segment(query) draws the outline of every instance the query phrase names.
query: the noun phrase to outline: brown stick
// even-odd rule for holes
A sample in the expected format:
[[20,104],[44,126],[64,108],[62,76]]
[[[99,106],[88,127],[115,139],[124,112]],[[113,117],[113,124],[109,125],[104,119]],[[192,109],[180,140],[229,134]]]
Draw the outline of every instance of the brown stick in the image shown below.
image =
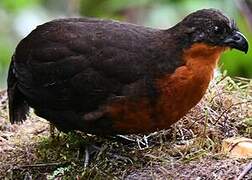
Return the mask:
[[55,166],[66,164],[68,162],[55,162],[51,163],[45,163],[37,164],[25,165],[21,165],[17,167],[19,168],[25,168],[40,167]]
[[236,180],[241,180],[252,168],[252,162],[250,162],[244,169],[241,174],[240,174]]

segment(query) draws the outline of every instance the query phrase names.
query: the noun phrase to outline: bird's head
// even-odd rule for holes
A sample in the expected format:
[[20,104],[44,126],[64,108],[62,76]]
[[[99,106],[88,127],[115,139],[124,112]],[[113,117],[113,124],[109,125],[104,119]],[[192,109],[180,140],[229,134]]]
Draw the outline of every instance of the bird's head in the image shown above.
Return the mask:
[[233,48],[247,53],[248,49],[248,42],[244,35],[239,31],[234,21],[225,16],[221,11],[214,9],[202,9],[190,14],[181,21],[178,25],[183,32],[181,33],[186,34],[186,42],[191,45],[195,43],[204,43],[211,46],[218,46],[222,47]]

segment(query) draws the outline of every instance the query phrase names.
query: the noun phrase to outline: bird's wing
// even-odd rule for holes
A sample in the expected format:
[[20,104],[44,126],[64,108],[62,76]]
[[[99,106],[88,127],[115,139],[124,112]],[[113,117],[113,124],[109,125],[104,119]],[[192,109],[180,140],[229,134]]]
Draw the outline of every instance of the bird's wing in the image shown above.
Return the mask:
[[[153,38],[157,32],[155,30],[128,24],[122,24],[111,21],[104,21],[84,19],[72,19],[55,21],[40,26],[35,30],[18,45],[15,55],[16,73],[20,83],[20,89],[30,100],[30,104],[58,108],[62,109],[72,107],[79,110],[92,111],[105,101],[112,96],[140,95],[148,87],[154,87],[150,79],[155,75],[152,74],[159,71],[154,60],[159,58],[158,48],[155,49],[151,44],[155,42]],[[177,67],[173,66],[169,71],[172,71]]]

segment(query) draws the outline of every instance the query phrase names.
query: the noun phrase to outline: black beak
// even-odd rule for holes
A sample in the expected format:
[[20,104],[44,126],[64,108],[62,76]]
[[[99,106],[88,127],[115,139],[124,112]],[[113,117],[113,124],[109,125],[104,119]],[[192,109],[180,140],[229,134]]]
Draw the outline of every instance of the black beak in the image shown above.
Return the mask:
[[232,35],[228,36],[224,41],[224,44],[232,48],[234,48],[238,50],[243,51],[245,53],[249,52],[248,51],[248,42],[244,35],[238,31],[234,31]]

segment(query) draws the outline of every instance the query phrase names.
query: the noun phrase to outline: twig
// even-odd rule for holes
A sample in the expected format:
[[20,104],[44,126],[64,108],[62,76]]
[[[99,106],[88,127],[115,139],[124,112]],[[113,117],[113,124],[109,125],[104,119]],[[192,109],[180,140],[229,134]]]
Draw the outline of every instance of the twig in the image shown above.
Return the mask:
[[241,174],[240,174],[236,180],[241,180],[252,168],[252,162],[250,162],[244,169]]
[[42,133],[46,131],[47,131],[48,128],[46,126],[46,128],[38,130],[32,133],[33,135],[37,135]]
[[231,108],[236,106],[246,104],[252,102],[251,100],[250,100],[243,102],[239,102],[231,105],[221,113],[221,114],[218,118],[213,124],[213,125],[217,125],[215,124],[222,118],[224,114],[228,112]]
[[124,139],[130,142],[134,142],[135,144],[136,140],[132,139],[127,136],[122,135],[118,134],[117,137]]
[[53,163],[45,163],[37,164],[25,165],[21,165],[16,168],[26,168],[39,167],[54,166],[62,165],[67,163],[69,162],[55,162]]
[[148,136],[144,135],[143,139],[145,143],[147,149],[148,147],[149,149]]

